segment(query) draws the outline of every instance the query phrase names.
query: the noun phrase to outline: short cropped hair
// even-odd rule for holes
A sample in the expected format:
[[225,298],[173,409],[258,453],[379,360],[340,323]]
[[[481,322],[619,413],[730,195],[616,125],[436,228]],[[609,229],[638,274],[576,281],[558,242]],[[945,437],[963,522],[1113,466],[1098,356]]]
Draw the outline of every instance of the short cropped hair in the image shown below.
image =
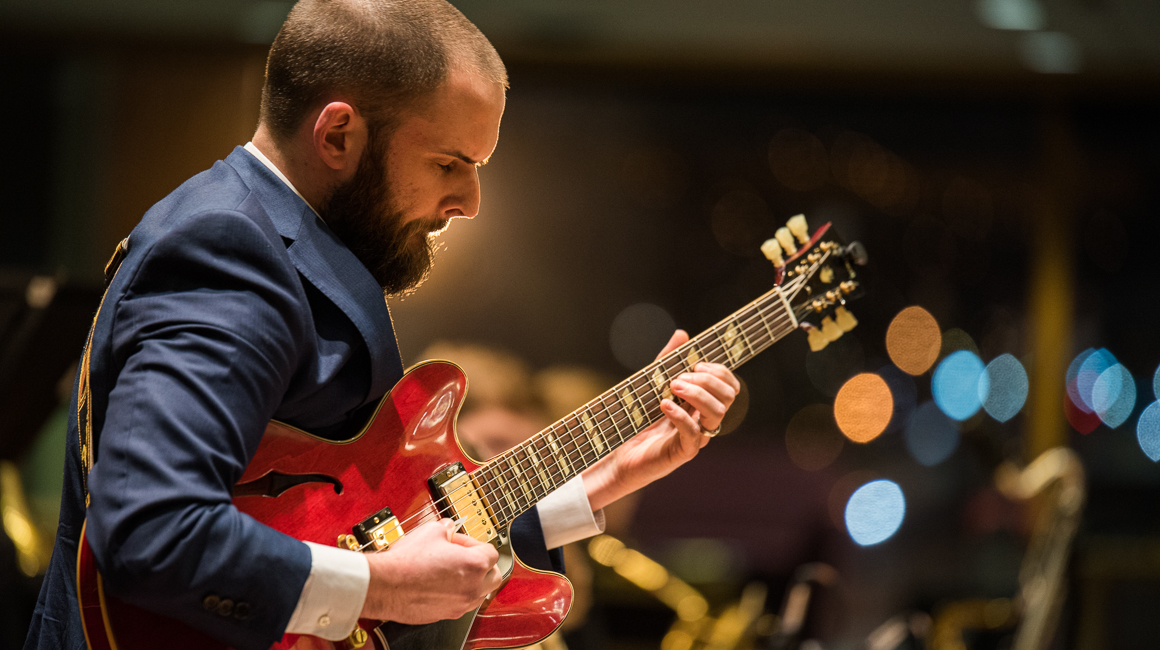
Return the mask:
[[439,87],[453,68],[460,68],[507,87],[507,73],[492,44],[467,18],[444,0],[300,0],[292,9],[269,50],[259,118],[278,142],[288,141],[313,109],[337,96],[346,96],[376,130],[392,121],[401,112]]

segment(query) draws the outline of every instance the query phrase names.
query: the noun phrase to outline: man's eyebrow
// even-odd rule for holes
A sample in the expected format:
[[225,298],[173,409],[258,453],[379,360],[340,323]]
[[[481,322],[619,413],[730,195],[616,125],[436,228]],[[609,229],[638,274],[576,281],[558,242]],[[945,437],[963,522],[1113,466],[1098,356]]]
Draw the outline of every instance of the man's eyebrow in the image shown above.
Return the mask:
[[458,151],[447,151],[442,153],[445,155],[451,156],[459,159],[466,163],[477,167],[481,167],[489,163],[490,157],[481,161],[475,160]]

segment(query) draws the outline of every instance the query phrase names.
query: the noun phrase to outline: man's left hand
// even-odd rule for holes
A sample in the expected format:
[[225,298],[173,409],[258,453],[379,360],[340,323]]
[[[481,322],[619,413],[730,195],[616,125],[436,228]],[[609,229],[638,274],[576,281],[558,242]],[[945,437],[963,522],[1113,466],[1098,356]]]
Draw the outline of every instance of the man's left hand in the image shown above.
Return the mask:
[[[693,458],[719,428],[726,412],[739,392],[740,383],[728,368],[720,364],[701,362],[691,372],[683,373],[671,382],[672,394],[684,401],[683,407],[670,399],[662,399],[661,408],[665,418],[643,430],[609,455],[583,473],[584,483],[592,509],[597,510],[666,475]],[[663,357],[690,339],[685,331],[677,330],[657,358]]]

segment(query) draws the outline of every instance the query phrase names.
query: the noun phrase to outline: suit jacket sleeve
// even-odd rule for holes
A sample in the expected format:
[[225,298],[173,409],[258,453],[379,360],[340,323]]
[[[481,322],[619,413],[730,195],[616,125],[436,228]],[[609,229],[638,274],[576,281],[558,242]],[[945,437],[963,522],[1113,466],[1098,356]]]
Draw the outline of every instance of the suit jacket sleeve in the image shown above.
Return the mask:
[[280,244],[243,214],[219,210],[190,217],[147,246],[140,264],[136,264],[113,305],[102,306],[101,318],[113,317],[110,355],[115,375],[91,473],[87,534],[109,591],[127,602],[182,620],[241,650],[264,648],[280,639],[310,571],[310,552],[305,545],[237,511],[231,503],[231,490],[249,462],[298,365],[306,329],[301,285]]

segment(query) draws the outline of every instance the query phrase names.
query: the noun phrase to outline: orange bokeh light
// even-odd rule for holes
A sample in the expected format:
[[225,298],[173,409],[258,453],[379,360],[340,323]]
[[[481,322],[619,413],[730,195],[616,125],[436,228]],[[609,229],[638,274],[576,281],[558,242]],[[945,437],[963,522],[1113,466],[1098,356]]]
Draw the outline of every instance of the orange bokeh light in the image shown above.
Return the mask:
[[834,417],[842,433],[853,442],[864,443],[871,441],[883,433],[891,418],[893,410],[893,398],[887,383],[879,376],[872,373],[862,373],[851,378],[840,389],[834,403]]
[[899,312],[891,322],[886,335],[886,346],[889,356],[896,366],[909,374],[917,376],[929,370],[938,357],[942,341],[940,330],[937,322],[928,311],[918,306],[911,306]]

